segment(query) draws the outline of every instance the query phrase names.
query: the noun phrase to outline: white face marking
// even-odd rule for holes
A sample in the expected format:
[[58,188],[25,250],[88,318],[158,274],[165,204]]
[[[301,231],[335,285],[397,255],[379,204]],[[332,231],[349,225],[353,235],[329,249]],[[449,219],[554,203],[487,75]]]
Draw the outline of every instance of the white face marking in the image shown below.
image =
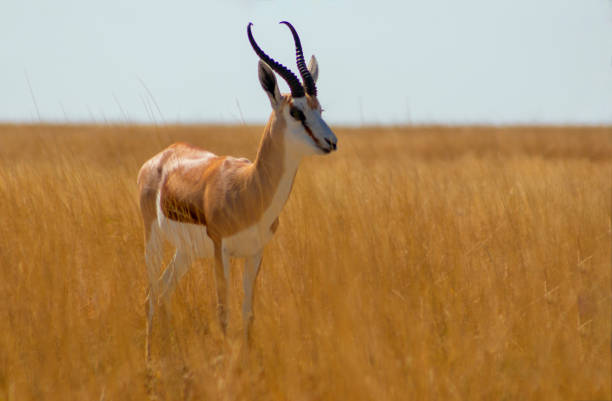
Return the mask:
[[[325,154],[329,151],[334,150],[337,139],[332,131],[322,118],[320,109],[312,109],[308,104],[305,97],[293,99],[293,106],[302,111],[305,117],[304,122],[296,120],[290,113],[291,107],[287,107],[285,113],[285,117],[287,121],[287,129],[288,137],[296,148],[301,150],[304,155],[317,154]],[[311,132],[315,139],[311,138],[307,130]]]

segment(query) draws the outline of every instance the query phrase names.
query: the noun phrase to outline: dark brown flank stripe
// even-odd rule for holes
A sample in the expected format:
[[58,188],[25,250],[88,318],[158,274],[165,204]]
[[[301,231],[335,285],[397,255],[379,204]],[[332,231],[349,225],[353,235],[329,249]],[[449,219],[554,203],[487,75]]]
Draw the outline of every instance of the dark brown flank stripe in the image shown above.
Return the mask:
[[187,203],[182,204],[174,199],[162,198],[161,207],[164,214],[167,218],[178,222],[195,224],[206,225],[206,220],[203,211],[195,205]]

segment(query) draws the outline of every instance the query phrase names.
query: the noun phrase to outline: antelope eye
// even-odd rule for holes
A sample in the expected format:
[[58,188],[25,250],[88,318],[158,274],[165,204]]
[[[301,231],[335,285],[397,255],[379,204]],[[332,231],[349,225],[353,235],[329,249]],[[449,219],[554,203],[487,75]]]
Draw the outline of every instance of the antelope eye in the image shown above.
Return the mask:
[[305,120],[305,116],[303,112],[299,109],[296,107],[291,107],[290,111],[290,115],[295,119],[302,122]]

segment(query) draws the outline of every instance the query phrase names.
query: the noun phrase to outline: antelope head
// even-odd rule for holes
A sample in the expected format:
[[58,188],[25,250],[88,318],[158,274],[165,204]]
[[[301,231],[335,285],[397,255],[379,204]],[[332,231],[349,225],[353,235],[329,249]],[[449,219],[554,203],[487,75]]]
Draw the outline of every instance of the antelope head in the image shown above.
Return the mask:
[[[260,84],[268,96],[275,116],[286,122],[286,137],[292,146],[300,151],[302,155],[313,154],[327,154],[337,149],[337,138],[321,116],[322,109],[317,98],[317,92],[316,83],[319,71],[318,63],[315,57],[311,57],[308,67],[306,65],[299,36],[293,26],[289,22],[283,21],[281,23],[287,25],[291,31],[295,42],[297,66],[303,81],[303,85],[291,70],[270,57],[258,46],[253,37],[251,30],[252,23],[248,23],[247,32],[249,40],[255,52],[259,57],[258,72]],[[279,90],[274,72],[278,73],[289,85],[291,94],[281,95]]]

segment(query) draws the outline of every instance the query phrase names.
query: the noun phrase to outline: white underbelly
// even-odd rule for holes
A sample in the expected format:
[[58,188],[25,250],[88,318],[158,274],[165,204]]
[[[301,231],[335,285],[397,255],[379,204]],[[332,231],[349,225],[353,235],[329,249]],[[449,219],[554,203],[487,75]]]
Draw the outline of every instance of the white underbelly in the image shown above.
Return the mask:
[[223,246],[231,256],[249,256],[261,252],[266,244],[272,239],[273,235],[269,224],[255,224],[229,237],[223,238]]
[[202,225],[178,222],[167,218],[161,212],[158,215],[158,224],[164,238],[171,243],[174,247],[183,251],[197,258],[209,258],[214,256],[214,245],[207,233],[206,226]]
[[[157,218],[160,230],[164,238],[176,248],[188,253],[196,258],[212,258],[214,255],[214,245],[207,233],[206,226],[202,225],[178,222],[167,218],[163,215]],[[250,227],[222,240],[222,246],[227,253],[231,256],[242,257],[250,256],[261,252],[266,244],[272,239],[273,235],[269,227],[263,227],[257,224]]]

